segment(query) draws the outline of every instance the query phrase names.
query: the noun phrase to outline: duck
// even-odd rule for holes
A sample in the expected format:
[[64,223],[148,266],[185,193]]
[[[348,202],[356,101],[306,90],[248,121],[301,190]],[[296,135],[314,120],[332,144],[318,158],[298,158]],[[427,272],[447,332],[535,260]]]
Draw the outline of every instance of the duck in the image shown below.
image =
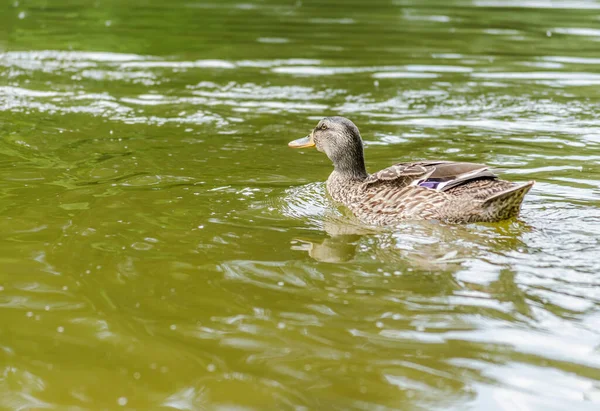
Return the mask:
[[335,116],[322,118],[308,136],[287,143],[290,148],[304,148],[313,147],[326,154],[333,164],[333,170],[326,182],[327,192],[334,201],[347,207],[361,223],[377,226],[389,226],[408,220],[435,220],[452,223],[497,222],[518,216],[525,196],[534,184],[534,180],[520,184],[500,179],[489,167],[483,164],[437,160],[433,161],[428,160],[397,163],[372,174],[368,173],[365,166],[363,141],[358,128],[352,121],[343,117]]

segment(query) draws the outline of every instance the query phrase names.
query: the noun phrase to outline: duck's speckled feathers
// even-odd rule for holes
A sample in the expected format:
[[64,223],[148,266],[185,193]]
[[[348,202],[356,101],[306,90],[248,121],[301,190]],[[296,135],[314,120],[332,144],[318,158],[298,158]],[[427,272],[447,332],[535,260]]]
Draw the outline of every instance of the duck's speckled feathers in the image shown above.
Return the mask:
[[[533,184],[531,182],[523,186],[500,179],[483,164],[442,161],[421,161],[396,164],[368,176],[365,180],[351,188],[352,192],[340,197],[349,201],[343,201],[361,220],[369,224],[390,225],[405,219],[436,219],[453,222],[496,221],[513,217],[518,214],[523,197]],[[339,196],[333,193],[347,191],[348,187],[335,184],[336,178],[327,185],[334,198]],[[495,201],[489,200],[499,194],[503,195]]]
[[382,185],[389,185],[395,187],[405,187],[416,181],[427,179],[435,170],[435,167],[428,166],[417,163],[398,163],[368,176],[363,182],[364,188],[367,188]]

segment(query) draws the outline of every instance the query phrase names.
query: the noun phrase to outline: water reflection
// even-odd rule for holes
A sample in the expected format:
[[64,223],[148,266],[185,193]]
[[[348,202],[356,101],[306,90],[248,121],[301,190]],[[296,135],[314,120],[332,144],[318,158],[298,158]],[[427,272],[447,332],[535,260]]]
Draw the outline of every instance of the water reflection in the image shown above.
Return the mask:
[[523,252],[526,246],[521,237],[525,233],[535,229],[520,220],[491,225],[472,225],[467,227],[442,224],[436,221],[408,222],[393,228],[381,228],[362,226],[351,217],[344,218],[327,216],[322,227],[329,237],[321,239],[294,238],[291,249],[301,251],[307,251],[310,257],[322,262],[345,262],[357,259],[368,258],[384,263],[408,263],[409,266],[428,271],[447,270],[449,264],[458,264],[468,259],[476,259],[482,254],[492,249],[496,252],[508,252],[512,251]]
[[343,235],[324,239],[321,241],[312,241],[300,239],[296,239],[292,240],[292,250],[307,251],[309,256],[317,261],[324,262],[336,263],[352,261],[355,257],[358,240],[362,237],[358,236],[343,236]]

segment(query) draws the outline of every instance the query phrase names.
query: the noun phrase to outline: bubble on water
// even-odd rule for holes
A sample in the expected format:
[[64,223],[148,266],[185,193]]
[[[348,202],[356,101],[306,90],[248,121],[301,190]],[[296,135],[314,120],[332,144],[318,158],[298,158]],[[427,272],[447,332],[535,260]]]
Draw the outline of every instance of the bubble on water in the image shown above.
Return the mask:
[[57,330],[59,333],[63,333],[64,332],[64,328],[63,326],[59,326],[58,328],[57,326]]
[[375,323],[377,324],[375,324],[377,328],[383,328],[384,326],[383,322],[379,321],[377,322]]
[[284,329],[286,328],[286,324],[282,322],[280,322],[277,324],[277,328],[280,329]]
[[22,12],[19,12],[18,17],[20,19],[24,19],[26,17],[26,13],[24,11],[20,11]]
[[110,20],[106,20],[105,22],[105,26],[108,27],[110,27],[112,25],[112,21]]
[[282,281],[280,281],[276,284],[279,286],[284,286],[284,282]]
[[118,405],[123,406],[127,405],[128,401],[129,400],[125,397],[119,397],[117,401]]
[[176,330],[177,328],[178,327],[174,324],[172,324],[171,326],[170,324],[170,329],[172,330]]
[[132,248],[137,250],[140,251],[144,251],[152,249],[153,247],[152,245],[144,242],[136,242],[131,245]]
[[49,311],[50,310],[50,306],[48,305],[47,304],[44,308],[45,311]]
[[133,375],[134,379],[139,380],[141,378],[141,374],[139,372],[135,372]]
[[216,370],[216,366],[213,364],[208,364],[207,366],[207,370],[210,372],[214,372]]
[[30,311],[26,313],[26,316],[30,318],[31,316],[32,318],[34,314],[33,313],[33,312]]

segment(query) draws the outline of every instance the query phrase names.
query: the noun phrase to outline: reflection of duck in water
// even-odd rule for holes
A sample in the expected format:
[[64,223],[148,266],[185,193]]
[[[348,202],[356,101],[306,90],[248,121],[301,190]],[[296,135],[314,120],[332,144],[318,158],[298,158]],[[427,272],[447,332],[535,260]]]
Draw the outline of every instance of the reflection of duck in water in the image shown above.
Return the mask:
[[351,261],[355,258],[357,245],[360,238],[359,236],[338,236],[338,237],[325,238],[323,241],[310,240],[305,238],[301,239],[295,239],[291,248],[292,250],[303,251],[307,251],[310,257],[317,261],[332,263],[339,263]]
[[492,222],[507,219],[518,215],[524,196],[532,188],[533,182],[520,185],[499,179],[485,165],[479,164],[442,161],[423,161],[395,164],[370,176],[365,170],[362,141],[358,128],[348,119],[341,117],[331,117],[322,119],[309,136],[289,143],[290,147],[298,148],[315,146],[332,160],[334,169],[327,182],[327,189],[332,198],[348,207],[363,223],[378,225],[392,225],[407,219],[433,219],[451,222]]
[[427,271],[437,271],[461,266],[464,261],[477,260],[483,255],[490,253],[502,253],[527,247],[520,238],[533,228],[517,221],[500,224],[478,226],[476,230],[471,227],[433,223],[429,221],[412,221],[399,224],[392,230],[370,230],[366,227],[362,228],[344,221],[326,219],[323,228],[328,236],[294,238],[292,250],[307,251],[309,256],[318,261],[334,263],[375,260],[379,262],[399,264],[399,268],[406,266]]

